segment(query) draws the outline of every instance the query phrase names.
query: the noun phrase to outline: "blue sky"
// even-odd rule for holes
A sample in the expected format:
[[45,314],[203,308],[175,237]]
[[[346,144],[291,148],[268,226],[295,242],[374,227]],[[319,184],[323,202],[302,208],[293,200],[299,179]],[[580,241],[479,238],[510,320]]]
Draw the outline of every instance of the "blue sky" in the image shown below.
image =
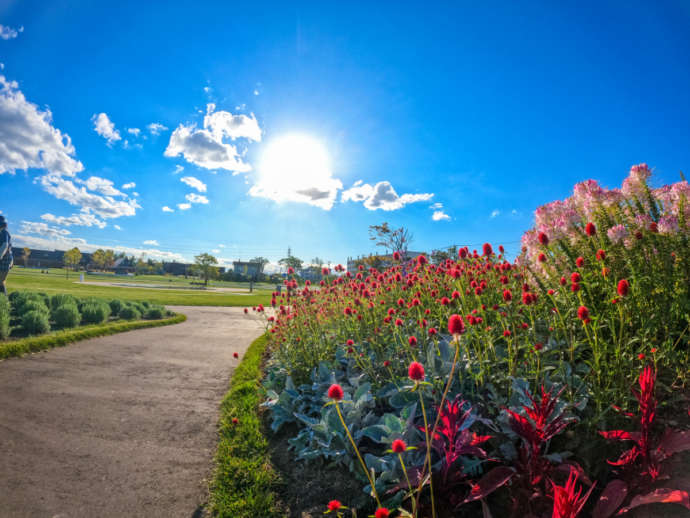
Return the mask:
[[291,245],[294,254],[307,261],[316,256],[335,263],[373,250],[366,228],[381,221],[410,228],[415,236],[412,249],[425,250],[456,244],[502,243],[515,252],[537,206],[570,195],[574,183],[593,177],[608,187],[618,187],[631,165],[645,161],[654,168],[656,184],[678,181],[678,170],[690,171],[690,7],[687,2],[501,3],[480,6],[475,2],[408,4],[401,2],[294,3],[174,2],[149,2],[0,1],[0,194],[0,209],[10,221],[15,243],[40,247],[107,246],[169,259],[209,251],[228,261],[262,255],[277,261]]

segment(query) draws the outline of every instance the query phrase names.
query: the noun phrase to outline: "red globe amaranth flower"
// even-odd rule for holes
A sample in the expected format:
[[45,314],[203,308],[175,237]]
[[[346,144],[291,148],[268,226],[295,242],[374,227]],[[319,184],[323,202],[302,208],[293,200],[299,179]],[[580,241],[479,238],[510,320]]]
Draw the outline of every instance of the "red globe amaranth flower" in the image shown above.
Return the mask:
[[567,282],[566,277],[564,276],[562,276],[559,281],[559,283],[563,286],[565,286]]
[[580,282],[581,280],[581,276],[579,272],[573,272],[571,275],[571,282],[576,283]]
[[239,356],[237,352],[234,352],[233,354],[233,358],[237,359],[238,357],[239,359]]
[[549,239],[546,233],[542,232],[540,232],[538,236],[539,243],[545,246],[549,244]]
[[640,360],[644,360],[645,358],[645,354],[643,353],[639,353],[638,355],[638,359]]
[[342,505],[338,500],[331,500],[328,504],[327,508],[328,506],[329,511],[336,511],[340,509]]
[[383,366],[385,367],[389,367],[390,365],[390,361],[386,360],[383,362]]
[[421,266],[425,265],[427,262],[427,258],[423,255],[419,255],[417,258],[417,264]]
[[571,286],[571,291],[574,292],[574,293],[579,291],[580,289],[580,285],[577,283],[572,283]]
[[543,343],[539,342],[534,345],[534,350],[537,351],[541,350],[543,347]]
[[649,230],[653,233],[657,233],[658,231],[658,227],[656,222],[652,222],[649,226]]
[[649,351],[653,354],[655,354],[657,352],[657,348],[653,348]]
[[489,243],[485,243],[483,246],[483,255],[485,256],[489,256],[493,254],[493,250],[491,245]]
[[233,425],[237,425],[239,423],[239,419],[237,417],[233,417],[231,421]]
[[247,314],[248,314],[248,308],[244,308],[244,313]]
[[580,306],[577,311],[577,315],[579,319],[583,321],[589,317],[589,312],[588,308],[584,306]]
[[619,295],[623,297],[627,295],[629,291],[629,286],[630,288],[629,282],[625,279],[621,279],[618,283],[617,287],[617,291]]
[[509,330],[504,330],[503,335],[505,337],[510,337],[511,335],[511,331]]
[[451,335],[458,335],[464,333],[465,329],[464,321],[462,315],[454,314],[449,317],[448,323],[448,330]]
[[416,337],[415,336],[411,336],[408,338],[408,342],[410,346],[417,346],[417,344],[418,342]]
[[288,275],[294,274],[294,268],[292,267],[288,267],[287,273],[290,274]]
[[541,262],[545,262],[547,259],[546,255],[543,253],[539,253],[538,257],[538,261]]
[[398,327],[402,326],[403,325],[403,321],[399,318],[398,317],[395,321],[395,326]]
[[376,510],[374,517],[377,518],[389,518],[390,514],[389,510],[386,508],[381,507]]
[[466,248],[462,247],[458,252],[458,255],[460,259],[462,259],[466,258],[468,252]]
[[350,346],[354,345],[354,341],[352,339],[348,339],[346,342],[347,347],[348,346]]
[[401,256],[400,252],[396,251],[393,254],[393,258],[395,261],[399,261],[401,260]]
[[547,292],[550,296],[554,295],[555,291],[553,289],[549,289]]
[[424,380],[425,376],[425,371],[423,365],[418,362],[414,361],[410,363],[408,370],[408,377],[414,381],[420,381]]
[[584,258],[580,256],[576,260],[576,266],[579,267],[583,267],[584,265]]
[[504,301],[508,302],[512,300],[512,292],[508,289],[507,289],[503,291],[503,297]]
[[400,439],[395,439],[392,444],[392,448],[391,448],[394,453],[402,453],[406,450],[407,446],[405,442],[404,441]]
[[597,233],[596,227],[593,222],[588,222],[585,227],[585,231],[588,236],[593,236]]
[[341,386],[337,384],[333,384],[329,387],[328,392],[328,397],[333,400],[338,401],[342,400],[344,396],[344,394],[343,390]]
[[599,249],[596,254],[596,259],[600,261],[603,261],[606,257],[606,253],[604,250],[600,249]]

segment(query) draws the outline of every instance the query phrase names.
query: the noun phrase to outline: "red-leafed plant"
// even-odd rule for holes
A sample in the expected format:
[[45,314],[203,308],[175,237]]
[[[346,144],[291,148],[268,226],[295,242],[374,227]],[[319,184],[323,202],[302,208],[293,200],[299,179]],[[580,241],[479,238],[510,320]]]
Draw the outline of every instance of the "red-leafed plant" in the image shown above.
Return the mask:
[[578,463],[566,461],[554,462],[546,456],[549,441],[564,430],[574,420],[565,416],[564,412],[559,409],[559,399],[563,389],[554,395],[542,386],[540,397],[536,398],[527,391],[525,393],[531,404],[522,406],[525,415],[507,408],[510,427],[522,440],[518,450],[518,457],[514,463],[517,472],[511,485],[511,494],[513,502],[513,515],[524,514],[526,509],[536,515],[543,515],[548,505],[548,498],[553,490],[553,484],[545,483],[559,472],[574,473],[588,484],[590,483]]
[[[655,487],[661,481],[670,478],[664,471],[663,462],[677,452],[690,449],[690,431],[666,429],[657,441],[652,429],[656,415],[657,401],[654,394],[656,371],[647,365],[638,377],[639,390],[632,389],[639,405],[640,430],[633,433],[623,430],[601,431],[601,435],[608,439],[619,441],[631,441],[634,445],[622,453],[618,460],[607,462],[617,468],[620,477],[611,481],[604,490],[594,512],[594,518],[607,518],[615,513],[619,515],[627,512],[634,507],[651,503],[677,503],[690,509],[690,496],[687,490],[662,487]],[[629,418],[635,414],[626,413]],[[627,501],[627,506],[620,507]]]
[[578,477],[577,470],[572,470],[566,483],[565,486],[559,486],[551,481],[553,492],[553,501],[554,499],[552,518],[576,518],[582,509],[589,497],[594,487],[594,483],[590,488],[588,492],[581,498],[582,488],[577,489],[576,485]]

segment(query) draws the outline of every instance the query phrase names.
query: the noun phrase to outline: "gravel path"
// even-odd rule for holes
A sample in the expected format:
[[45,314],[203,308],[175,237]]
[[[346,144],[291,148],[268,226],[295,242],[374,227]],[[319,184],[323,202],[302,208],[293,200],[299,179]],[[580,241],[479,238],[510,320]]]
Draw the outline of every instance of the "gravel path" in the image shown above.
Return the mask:
[[242,355],[251,342],[263,332],[263,322],[253,315],[244,315],[241,308],[172,307],[188,316],[186,323],[97,338],[29,356],[0,362],[0,517],[189,517],[200,516],[217,441],[218,407],[237,361],[232,352]]

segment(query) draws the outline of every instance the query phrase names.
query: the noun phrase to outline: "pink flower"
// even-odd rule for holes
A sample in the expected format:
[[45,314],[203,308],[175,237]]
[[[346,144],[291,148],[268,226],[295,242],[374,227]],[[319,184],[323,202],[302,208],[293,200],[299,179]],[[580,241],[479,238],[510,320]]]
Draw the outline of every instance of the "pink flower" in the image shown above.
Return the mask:
[[628,231],[624,225],[620,224],[609,228],[606,234],[613,243],[618,243],[628,236]]

